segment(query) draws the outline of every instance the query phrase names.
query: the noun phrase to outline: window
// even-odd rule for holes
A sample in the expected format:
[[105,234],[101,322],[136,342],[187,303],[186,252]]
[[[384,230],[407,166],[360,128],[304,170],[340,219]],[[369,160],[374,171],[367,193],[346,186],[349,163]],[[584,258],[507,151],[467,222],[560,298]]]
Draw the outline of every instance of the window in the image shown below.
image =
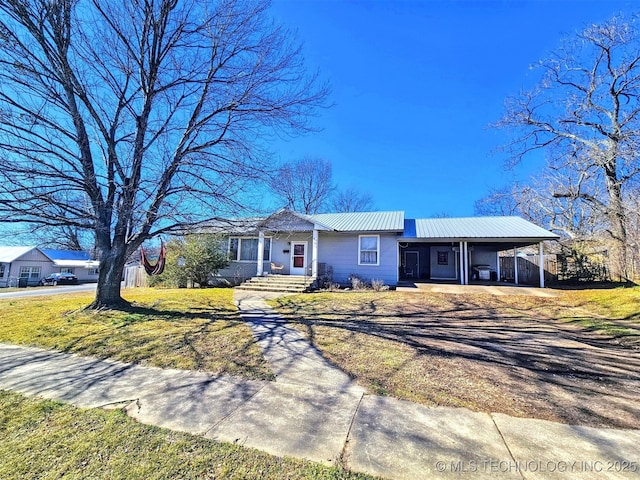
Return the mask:
[[5,266],[4,264],[0,264],[0,278],[3,278],[5,273]]
[[229,256],[232,261],[237,261],[238,259],[239,247],[239,239],[237,238],[233,238],[233,237],[229,239]]
[[27,266],[24,266],[20,267],[20,278],[35,279],[39,279],[40,275],[41,267]]
[[449,264],[448,257],[448,252],[439,252],[441,251],[437,252],[437,261],[438,265],[447,265]]
[[[248,238],[231,237],[229,241],[229,253],[231,261],[238,261],[255,262],[258,258],[258,238],[254,237]],[[270,261],[271,242],[271,238],[264,238],[264,242],[263,261]]]
[[62,273],[67,273],[72,274],[74,273],[74,269],[69,267],[64,267],[60,269],[61,274]]
[[361,235],[359,238],[359,265],[379,265],[379,235]]

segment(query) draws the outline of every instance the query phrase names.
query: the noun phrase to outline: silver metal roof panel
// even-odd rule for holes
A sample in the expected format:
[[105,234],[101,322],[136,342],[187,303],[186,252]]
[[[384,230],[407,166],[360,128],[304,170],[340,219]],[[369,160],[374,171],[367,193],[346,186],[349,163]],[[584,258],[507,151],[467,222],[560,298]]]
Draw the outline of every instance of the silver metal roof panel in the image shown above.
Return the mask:
[[502,217],[476,217],[420,219],[415,219],[415,237],[409,236],[406,230],[404,236],[406,238],[443,239],[516,239],[520,238],[527,239],[558,239],[557,235],[520,217],[514,216],[504,216]]
[[387,211],[385,212],[363,212],[333,213],[310,215],[309,216],[313,221],[318,222],[336,231],[349,232],[369,231],[376,232],[402,232],[404,229],[404,211]]

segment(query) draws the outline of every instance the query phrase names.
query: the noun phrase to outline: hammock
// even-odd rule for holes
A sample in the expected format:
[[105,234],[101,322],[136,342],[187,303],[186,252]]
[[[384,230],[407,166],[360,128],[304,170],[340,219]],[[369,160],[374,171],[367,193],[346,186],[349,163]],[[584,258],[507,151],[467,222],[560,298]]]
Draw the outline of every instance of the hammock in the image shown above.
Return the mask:
[[160,275],[164,271],[166,259],[166,248],[163,242],[161,242],[160,254],[158,259],[155,265],[150,264],[147,258],[143,246],[140,247],[141,261],[144,268],[147,274],[152,276],[155,275]]

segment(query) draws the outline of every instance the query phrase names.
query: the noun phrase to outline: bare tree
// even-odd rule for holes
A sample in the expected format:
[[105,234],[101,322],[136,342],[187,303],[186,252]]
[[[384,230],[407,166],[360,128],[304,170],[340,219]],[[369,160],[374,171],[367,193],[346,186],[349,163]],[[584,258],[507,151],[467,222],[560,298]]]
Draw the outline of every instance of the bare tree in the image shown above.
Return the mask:
[[329,207],[332,212],[355,212],[370,211],[374,209],[374,204],[372,195],[368,193],[362,192],[353,187],[346,187],[348,188],[338,190],[334,192],[329,201]]
[[477,215],[496,216],[507,216],[520,214],[518,206],[518,202],[514,192],[518,190],[518,186],[516,183],[513,187],[492,188],[487,196],[475,202],[474,207],[474,211]]
[[327,87],[306,71],[300,49],[290,34],[269,19],[267,1],[223,0],[111,0],[5,0],[0,3],[0,221],[27,222],[40,227],[61,226],[93,231],[101,265],[94,308],[124,306],[119,289],[125,261],[144,241],[163,233],[181,232],[244,207],[242,192],[264,168],[260,146],[270,132],[287,133],[308,130],[308,115],[326,100]]
[[270,188],[272,192],[287,208],[301,213],[312,214],[320,212],[325,206],[334,188],[332,181],[332,166],[330,161],[320,158],[306,156],[302,159],[282,164],[276,171],[270,181]]
[[548,174],[555,178],[545,184],[550,188],[548,198],[557,200],[564,199],[574,204],[582,204],[606,221],[606,230],[611,240],[612,267],[621,278],[629,278],[627,215],[624,204],[625,191],[640,171],[640,164],[637,153],[640,147],[640,39],[635,24],[617,16],[604,24],[590,26],[538,65],[544,72],[542,81],[535,90],[526,92],[509,100],[507,112],[499,125],[515,132],[515,138],[508,147],[511,159],[515,164],[535,150],[544,149],[548,159]]

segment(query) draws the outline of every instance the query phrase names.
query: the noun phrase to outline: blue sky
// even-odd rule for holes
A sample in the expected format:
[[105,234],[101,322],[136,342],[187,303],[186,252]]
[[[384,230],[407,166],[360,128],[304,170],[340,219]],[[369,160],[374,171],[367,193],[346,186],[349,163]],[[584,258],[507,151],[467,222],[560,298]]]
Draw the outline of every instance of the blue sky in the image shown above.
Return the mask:
[[536,84],[538,71],[528,68],[559,45],[564,35],[575,33],[588,23],[601,22],[619,12],[629,13],[639,10],[637,2],[623,0],[419,1],[274,0],[272,12],[277,19],[296,31],[303,44],[307,63],[331,83],[333,107],[323,111],[313,124],[322,131],[278,143],[272,147],[280,160],[287,161],[310,155],[332,160],[335,183],[342,187],[354,186],[373,195],[378,210],[405,210],[407,217],[454,216],[472,216],[475,201],[485,196],[490,189],[535,175],[544,162],[541,153],[514,171],[505,171],[503,155],[494,151],[507,140],[507,133],[488,128],[502,116],[505,98]]

